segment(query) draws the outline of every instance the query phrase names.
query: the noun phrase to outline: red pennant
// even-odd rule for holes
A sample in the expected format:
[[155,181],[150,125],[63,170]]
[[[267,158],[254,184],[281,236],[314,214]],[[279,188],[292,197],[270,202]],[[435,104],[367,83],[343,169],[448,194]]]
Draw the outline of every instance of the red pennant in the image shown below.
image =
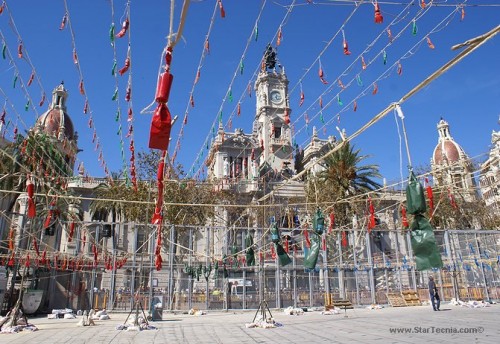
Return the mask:
[[354,101],[353,104],[353,111],[356,112],[357,110],[357,101]]
[[126,73],[130,67],[130,59],[128,56],[125,60],[124,66],[119,70],[119,74],[122,75]]
[[59,29],[59,30],[63,30],[65,28],[67,20],[67,13],[65,14],[64,15],[61,21],[61,23]]
[[349,55],[352,53],[349,51],[348,44],[347,40],[345,40],[344,38],[343,45],[343,51],[344,55]]
[[303,230],[304,232],[305,246],[308,248],[310,248],[311,244],[309,237],[309,234],[307,228],[306,228]]
[[117,38],[122,38],[126,33],[129,27],[129,20],[127,17],[123,23],[122,22],[122,27],[121,29],[116,35]]
[[435,49],[435,47],[430,38],[429,37],[425,38],[427,39],[427,43],[430,49]]
[[35,76],[35,72],[33,70],[27,83],[28,88],[30,85],[31,87],[31,85],[33,81]]
[[299,107],[303,105],[305,98],[304,92],[301,90],[300,97]]
[[39,256],[40,255],[39,248],[36,238],[33,238],[33,247],[35,251],[37,256]]
[[68,242],[72,242],[72,240],[74,233],[75,226],[75,222],[71,222],[69,226],[69,229]]
[[320,81],[324,84],[328,84],[328,82],[324,77],[324,73],[321,66],[319,68],[318,75],[320,79]]
[[225,18],[226,15],[225,12],[222,2],[222,0],[218,0],[220,10],[220,14],[221,18]]
[[23,45],[21,41],[18,46],[18,57],[21,58],[23,57]]
[[451,206],[455,209],[458,209],[458,206],[455,200],[455,198],[450,189],[448,191],[448,195]]
[[238,101],[237,108],[237,116],[240,116],[241,114],[241,105]]
[[165,168],[165,161],[166,149],[164,152],[158,165],[157,176],[157,184],[158,193],[155,207],[155,211],[152,220],[152,224],[161,224],[163,217],[162,218],[163,195],[163,184]]
[[432,218],[432,216],[434,212],[434,201],[432,188],[429,183],[427,177],[425,177],[426,190],[427,196],[429,200],[429,207],[430,215]]
[[409,226],[409,224],[407,218],[406,208],[403,206],[401,207],[402,225],[403,229],[407,229]]
[[383,23],[383,17],[381,13],[380,8],[377,1],[374,4],[374,19],[375,23]]
[[45,101],[45,93],[43,93],[40,101],[39,104],[40,107],[43,106],[43,105]]
[[278,31],[276,44],[278,47],[281,43],[282,37],[282,30],[281,26],[280,26]]
[[197,84],[201,75],[201,71],[199,70],[198,69],[195,79],[194,84]]
[[191,107],[195,108],[193,107],[195,107],[194,99],[193,95],[190,95],[190,103]]
[[364,70],[366,70],[367,66],[366,64],[363,56],[361,56],[361,62],[363,71]]
[[284,115],[284,120],[285,124],[289,125],[291,121],[290,122],[290,117],[289,112],[287,108],[285,108]]
[[402,67],[401,63],[398,62],[397,70],[397,74],[400,75],[402,75],[403,70]]
[[369,215],[368,230],[369,234],[374,227],[375,229],[376,224],[375,221],[375,217],[374,213],[375,213],[373,204],[371,198],[368,199],[369,207]]
[[274,244],[271,244],[270,248],[271,252],[271,255],[272,259],[276,259],[276,254],[274,246]]
[[341,236],[341,243],[342,247],[346,247],[348,246],[347,233],[346,231],[342,231]]
[[374,83],[372,94],[372,95],[376,95],[378,92],[378,87],[377,83]]
[[28,176],[26,183],[27,188],[28,200],[28,218],[33,219],[36,215],[36,207],[33,199],[34,195],[34,184],[32,181],[30,176]]
[[331,233],[333,229],[335,226],[335,216],[333,212],[333,210],[329,215],[330,222],[329,225],[329,229],[328,233]]
[[84,84],[82,79],[79,84],[79,91],[81,95],[85,95]]

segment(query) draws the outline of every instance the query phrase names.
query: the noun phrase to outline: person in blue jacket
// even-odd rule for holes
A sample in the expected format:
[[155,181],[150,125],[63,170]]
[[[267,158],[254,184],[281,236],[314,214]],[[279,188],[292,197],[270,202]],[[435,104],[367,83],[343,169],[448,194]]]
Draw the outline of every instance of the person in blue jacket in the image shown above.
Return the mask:
[[440,298],[438,292],[433,276],[429,276],[429,281],[428,285],[431,302],[434,311],[440,311]]

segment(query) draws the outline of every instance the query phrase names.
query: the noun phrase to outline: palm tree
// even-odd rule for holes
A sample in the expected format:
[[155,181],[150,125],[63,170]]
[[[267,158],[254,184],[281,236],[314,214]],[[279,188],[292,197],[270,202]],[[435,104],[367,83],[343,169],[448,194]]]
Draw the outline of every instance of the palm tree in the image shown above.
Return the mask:
[[315,177],[313,176],[308,178],[307,192],[308,199],[312,199],[317,203],[325,203],[333,206],[336,217],[336,223],[339,225],[348,225],[353,217],[351,213],[356,207],[348,201],[347,198],[372,191],[382,187],[374,178],[381,178],[377,165],[364,165],[362,164],[368,156],[360,154],[360,150],[355,150],[355,148],[347,142],[339,149],[325,158],[321,163],[323,170]]

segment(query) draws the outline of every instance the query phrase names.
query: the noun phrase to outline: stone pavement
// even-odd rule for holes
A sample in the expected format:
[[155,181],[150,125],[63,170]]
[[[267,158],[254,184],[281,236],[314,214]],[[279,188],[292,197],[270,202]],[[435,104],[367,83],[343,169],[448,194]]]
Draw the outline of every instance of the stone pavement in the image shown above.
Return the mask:
[[[88,327],[76,327],[79,318],[71,320],[64,319],[30,318],[29,321],[37,326],[40,331],[34,332],[25,331],[15,334],[0,334],[0,343],[19,343],[48,344],[69,343],[73,344],[90,343],[111,343],[115,344],[134,343],[140,344],[159,343],[228,343],[232,344],[259,343],[384,343],[420,343],[424,342],[441,343],[498,343],[500,336],[500,305],[477,309],[462,308],[444,304],[440,312],[435,312],[428,306],[393,308],[389,307],[377,310],[370,310],[363,308],[348,310],[346,319],[343,313],[335,315],[321,315],[321,312],[306,312],[302,315],[285,315],[282,311],[272,310],[275,320],[283,325],[282,327],[267,329],[245,327],[245,323],[251,323],[256,311],[215,312],[200,316],[164,313],[162,321],[151,322],[159,330],[147,330],[139,332],[115,330],[115,326],[123,323],[127,315],[123,313],[109,313],[111,320],[96,321],[96,326]],[[456,331],[478,333],[448,333]]]

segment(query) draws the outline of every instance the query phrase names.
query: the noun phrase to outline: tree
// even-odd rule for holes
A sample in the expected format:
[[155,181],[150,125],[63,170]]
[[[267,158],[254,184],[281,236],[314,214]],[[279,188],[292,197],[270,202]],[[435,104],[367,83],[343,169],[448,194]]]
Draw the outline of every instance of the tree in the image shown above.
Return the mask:
[[369,157],[365,155],[360,155],[360,149],[356,150],[348,141],[339,149],[324,159],[321,163],[323,170],[315,176],[310,174],[308,177],[306,192],[308,200],[318,204],[323,203],[328,205],[332,205],[336,218],[336,224],[341,226],[350,224],[352,219],[352,211],[355,210],[355,204],[347,198],[379,189],[382,186],[373,178],[381,178],[377,165],[362,165],[363,161]]

